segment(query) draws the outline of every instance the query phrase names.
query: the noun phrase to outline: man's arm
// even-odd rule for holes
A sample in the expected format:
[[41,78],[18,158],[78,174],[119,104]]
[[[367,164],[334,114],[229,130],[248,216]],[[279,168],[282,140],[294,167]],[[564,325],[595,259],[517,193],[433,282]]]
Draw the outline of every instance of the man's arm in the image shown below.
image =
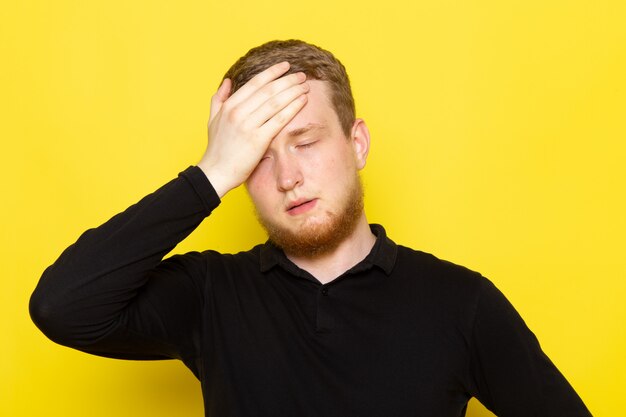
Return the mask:
[[472,394],[497,415],[503,417],[532,416],[591,417],[589,411],[570,384],[542,350],[537,339],[515,309],[500,291],[489,281],[485,279],[482,283],[482,287],[474,319],[473,332],[471,339],[470,385]]
[[272,139],[304,105],[307,88],[302,73],[281,77],[290,67],[284,63],[270,67],[229,97],[230,81],[225,80],[213,98],[209,126],[209,142],[204,156],[197,167],[190,167],[173,180],[97,228],[88,230],[45,271],[31,298],[30,309],[33,320],[46,335],[58,343],[96,354],[126,358],[145,358],[180,357],[192,355],[195,343],[192,337],[194,326],[198,323],[206,270],[205,261],[199,253],[177,255],[163,261],[163,257],[199,225],[219,203],[220,197],[246,180],[265,152]]
[[[84,232],[76,242],[65,250],[55,262],[45,270],[31,298],[30,309],[33,320],[42,331],[55,342],[91,353],[124,358],[145,359],[164,357],[180,357],[192,344],[191,340],[179,339],[176,347],[173,343],[184,327],[192,328],[197,322],[194,316],[201,304],[201,292],[205,265],[198,253],[172,257],[161,263],[162,258],[193,230],[219,203],[219,199],[198,167],[190,167],[173,180],[98,227]],[[171,305],[178,306],[165,314],[154,307]],[[181,327],[173,326],[178,321]]]

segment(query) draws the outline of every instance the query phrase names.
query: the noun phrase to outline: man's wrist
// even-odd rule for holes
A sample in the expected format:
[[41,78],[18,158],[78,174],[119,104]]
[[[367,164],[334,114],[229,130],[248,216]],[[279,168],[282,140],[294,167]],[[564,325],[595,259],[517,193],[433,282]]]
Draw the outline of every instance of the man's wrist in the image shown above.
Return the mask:
[[197,166],[201,169],[204,174],[215,190],[220,199],[229,191],[233,188],[229,187],[226,182],[219,173],[219,171],[206,166],[200,162]]
[[186,179],[193,189],[203,204],[207,211],[207,215],[211,213],[220,203],[221,199],[211,183],[202,170],[196,165],[192,165],[178,174]]

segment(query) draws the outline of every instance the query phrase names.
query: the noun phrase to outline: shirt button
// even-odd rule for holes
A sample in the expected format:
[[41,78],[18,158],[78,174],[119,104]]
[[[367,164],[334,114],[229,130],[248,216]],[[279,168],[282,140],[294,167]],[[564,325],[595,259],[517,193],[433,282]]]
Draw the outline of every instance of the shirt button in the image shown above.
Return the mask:
[[327,296],[328,294],[328,288],[325,287],[321,289],[323,290],[321,291],[324,296]]

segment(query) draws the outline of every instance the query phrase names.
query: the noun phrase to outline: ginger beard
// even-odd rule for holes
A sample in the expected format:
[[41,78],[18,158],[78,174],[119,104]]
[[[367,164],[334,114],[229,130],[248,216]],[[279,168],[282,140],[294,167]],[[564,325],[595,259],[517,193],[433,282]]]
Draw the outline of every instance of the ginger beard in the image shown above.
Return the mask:
[[309,219],[305,219],[297,229],[292,230],[278,224],[268,217],[264,216],[255,209],[258,220],[267,233],[271,242],[282,249],[286,254],[299,257],[313,257],[323,255],[337,248],[341,242],[353,232],[363,212],[364,207],[363,188],[360,176],[355,172],[354,180],[344,196],[343,200],[337,212],[326,211],[321,221]]

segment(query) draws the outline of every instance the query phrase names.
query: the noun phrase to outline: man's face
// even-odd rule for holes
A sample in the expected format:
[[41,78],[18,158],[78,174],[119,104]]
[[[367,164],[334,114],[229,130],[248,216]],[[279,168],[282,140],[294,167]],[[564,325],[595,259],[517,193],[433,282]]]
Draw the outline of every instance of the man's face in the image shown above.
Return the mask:
[[262,160],[248,179],[246,185],[255,206],[259,220],[268,232],[270,239],[290,255],[307,256],[324,253],[333,249],[347,236],[351,233],[363,213],[363,193],[358,171],[364,166],[370,138],[364,138],[367,128],[362,120],[357,120],[348,139],[343,132],[336,113],[330,101],[325,81],[309,80],[310,87],[307,104],[283,129],[272,141]]

